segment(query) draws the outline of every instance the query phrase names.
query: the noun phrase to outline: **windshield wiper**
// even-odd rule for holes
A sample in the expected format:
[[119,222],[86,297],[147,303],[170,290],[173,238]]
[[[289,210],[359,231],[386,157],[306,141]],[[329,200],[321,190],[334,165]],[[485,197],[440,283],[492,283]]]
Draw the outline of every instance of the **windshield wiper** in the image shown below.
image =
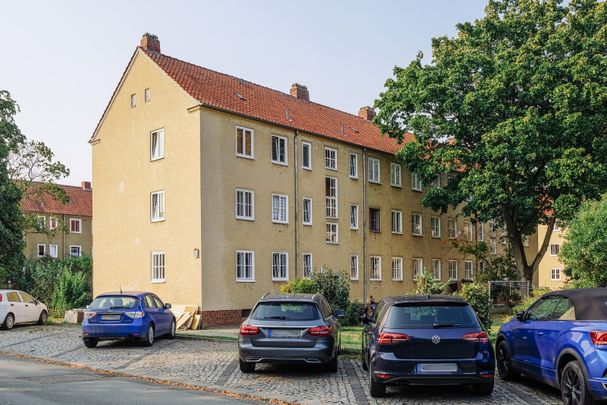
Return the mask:
[[433,326],[433,328],[442,328],[449,327],[460,326],[460,324],[454,323],[434,323]]

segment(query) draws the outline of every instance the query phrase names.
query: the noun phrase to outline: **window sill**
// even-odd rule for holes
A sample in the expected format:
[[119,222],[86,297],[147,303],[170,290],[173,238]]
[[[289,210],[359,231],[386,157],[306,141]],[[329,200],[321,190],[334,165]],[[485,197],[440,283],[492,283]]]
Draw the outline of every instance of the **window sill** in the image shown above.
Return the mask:
[[350,227],[350,230],[354,231],[358,231],[360,229],[358,227],[354,228],[355,227]]
[[333,242],[327,241],[324,243],[331,245],[337,245],[340,243],[338,242]]
[[401,235],[404,233],[402,232],[398,232],[392,231],[392,234],[395,235]]
[[246,279],[237,279],[236,282],[241,283],[254,283],[255,281],[253,278],[252,280]]
[[281,166],[288,167],[288,162],[284,162],[276,161],[272,160],[271,163],[277,165]]
[[304,226],[311,226],[314,224],[310,223],[303,223]]
[[403,281],[402,277],[401,279],[392,279],[392,281],[402,282]]
[[383,280],[381,279],[369,279],[369,281],[374,282],[380,282]]
[[282,279],[274,279],[274,278],[270,281],[275,282],[288,282],[288,278]]
[[247,159],[250,160],[254,160],[254,155],[248,156],[249,155],[236,154],[235,156],[239,158]]
[[439,236],[432,236],[432,239],[441,239],[441,238],[440,234]]
[[391,184],[391,186],[395,188],[402,189],[402,185]]
[[164,155],[162,156],[157,157],[153,157],[150,159],[150,163],[151,162],[162,160],[166,157]]
[[306,167],[302,166],[302,169],[308,171],[312,171],[312,167]]
[[350,281],[359,281],[359,278],[350,278]]
[[412,233],[412,236],[421,237],[424,235],[421,233],[417,234],[419,233]]
[[288,220],[287,222],[277,221],[273,220],[272,222],[273,224],[288,225]]
[[162,219],[151,219],[152,224],[153,223],[164,222],[165,220],[165,218],[160,218]]
[[152,280],[151,283],[154,284],[159,284],[166,283],[166,280],[162,279],[164,280]]
[[381,185],[381,182],[380,181],[376,181],[372,180],[369,179],[369,184]]
[[358,180],[358,177],[356,176],[357,177],[349,176],[350,179],[354,180]]
[[325,165],[325,169],[328,170],[334,171],[337,172],[337,168],[326,167]]
[[254,218],[244,217],[235,217],[236,220],[246,221],[250,222],[254,222]]
[[411,189],[412,191],[420,193],[424,191],[421,189]]

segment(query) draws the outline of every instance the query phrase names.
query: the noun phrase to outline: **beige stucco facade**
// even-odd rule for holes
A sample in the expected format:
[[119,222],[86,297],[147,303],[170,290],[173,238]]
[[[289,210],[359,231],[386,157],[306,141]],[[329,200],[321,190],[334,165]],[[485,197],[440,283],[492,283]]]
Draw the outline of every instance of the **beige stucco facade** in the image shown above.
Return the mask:
[[[560,260],[558,255],[561,247],[564,241],[564,237],[563,237],[565,229],[557,227],[553,232],[550,238],[549,246],[544,256],[540,262],[537,272],[537,285],[541,287],[546,287],[552,289],[559,289],[564,287],[567,281],[567,278],[564,273],[564,265]],[[543,241],[545,237],[547,229],[546,225],[540,225],[538,228],[538,240]]]
[[[357,256],[358,277],[351,280],[351,298],[360,300],[404,293],[414,288],[413,258],[422,259],[424,267],[432,272],[432,259],[441,260],[440,281],[449,282],[449,260],[456,260],[458,275],[453,281],[461,281],[465,274],[465,261],[471,261],[473,275],[479,269],[474,257],[464,257],[453,245],[448,234],[448,219],[456,219],[458,232],[464,232],[466,219],[453,211],[440,215],[420,205],[423,193],[412,189],[411,174],[401,165],[401,186],[391,185],[390,164],[396,162],[393,155],[203,106],[191,97],[141,51],[137,50],[91,142],[93,150],[94,218],[94,294],[112,290],[151,290],[168,302],[199,305],[203,311],[239,311],[251,308],[264,292],[278,292],[287,281],[303,275],[303,254],[312,254],[312,269],[329,268],[350,274],[351,256]],[[235,218],[236,189],[252,190],[254,197],[253,219],[247,220]],[[236,278],[236,251],[254,252],[254,276],[245,282]],[[250,159],[236,155],[236,127],[251,129],[253,136],[253,155]],[[337,218],[326,218],[325,183],[327,177],[335,178],[337,185]],[[288,280],[275,281],[272,277],[272,257],[275,252],[288,253]],[[272,199],[274,194],[288,196],[288,223],[272,222]],[[165,219],[158,222],[151,222],[150,192],[165,191]],[[164,157],[155,161],[150,158],[150,133],[160,128],[164,128]],[[286,138],[286,164],[272,163],[272,135]],[[163,282],[152,282],[152,252],[164,252],[165,276]],[[379,159],[380,182],[368,182],[368,158]],[[381,280],[370,280],[370,257],[381,257]],[[325,168],[325,147],[337,150],[337,170]],[[302,206],[304,197],[312,200],[312,224],[303,224]],[[338,223],[338,243],[326,243],[326,223]],[[370,208],[380,209],[380,231],[372,232],[369,227]],[[302,146],[304,142],[311,146],[311,169],[302,167]],[[412,235],[412,216],[415,212],[422,216],[422,236]],[[392,210],[402,212],[401,233],[392,232]],[[402,258],[402,279],[393,280],[392,258]],[[350,229],[350,205],[358,205],[358,228]],[[431,216],[440,218],[441,236],[431,236]],[[357,177],[350,176],[350,154],[357,155]],[[485,239],[488,243],[492,235],[485,224]],[[477,241],[479,229],[475,225],[472,238]],[[151,95],[149,102],[144,101],[145,88]],[[136,97],[136,105],[131,107],[131,95]]]

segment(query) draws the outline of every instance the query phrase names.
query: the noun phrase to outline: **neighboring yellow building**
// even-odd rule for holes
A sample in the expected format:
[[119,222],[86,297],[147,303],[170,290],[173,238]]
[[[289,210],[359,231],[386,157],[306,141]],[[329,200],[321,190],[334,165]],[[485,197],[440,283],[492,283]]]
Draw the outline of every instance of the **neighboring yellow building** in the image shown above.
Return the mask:
[[[547,287],[551,289],[558,289],[564,287],[567,279],[564,273],[564,266],[559,257],[560,249],[564,241],[563,236],[565,229],[557,226],[552,233],[549,246],[539,265],[535,284],[541,287]],[[547,230],[547,225],[538,225],[538,241],[543,241]]]
[[420,205],[424,190],[418,178],[395,160],[394,153],[402,147],[392,139],[383,136],[371,121],[375,112],[369,107],[363,107],[356,116],[309,101],[308,88],[295,83],[287,94],[175,59],[161,53],[158,38],[147,33],[134,53],[92,137],[94,198],[94,294],[109,290],[150,290],[172,303],[200,305],[205,324],[236,323],[264,292],[276,292],[288,281],[322,267],[349,272],[352,284],[351,297],[363,301],[413,290],[415,273],[426,266],[438,279],[455,283],[473,276],[479,266],[472,257],[463,257],[450,241],[462,233],[472,240],[492,238],[487,226],[482,233],[466,219],[451,211],[442,216]]
[[26,214],[35,216],[41,231],[28,230],[25,235],[25,245],[24,252],[26,259],[35,259],[45,257],[61,258],[68,257],[76,257],[92,254],[92,191],[90,182],[82,182],[81,187],[61,185],[70,201],[65,203],[56,200],[46,192],[39,193],[35,191],[36,185],[32,187],[29,195],[21,201],[21,210]]

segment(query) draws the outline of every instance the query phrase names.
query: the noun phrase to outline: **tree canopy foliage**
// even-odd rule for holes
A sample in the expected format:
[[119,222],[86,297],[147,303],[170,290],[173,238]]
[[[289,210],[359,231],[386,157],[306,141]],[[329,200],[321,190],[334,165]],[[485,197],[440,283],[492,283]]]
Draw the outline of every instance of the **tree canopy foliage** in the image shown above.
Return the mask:
[[[594,0],[571,0],[565,7],[560,0],[490,0],[484,17],[471,23],[458,24],[456,38],[440,37],[432,40],[432,60],[425,64],[422,53],[406,67],[394,67],[394,77],[387,80],[385,90],[375,104],[379,111],[375,121],[385,133],[401,141],[405,132],[413,132],[415,140],[405,144],[398,156],[428,184],[442,173],[445,185],[430,187],[422,203],[438,211],[444,211],[449,207],[461,207],[463,214],[482,221],[495,220],[506,229],[519,274],[530,281],[546,250],[556,219],[569,221],[584,200],[598,198],[607,186],[607,4]],[[523,236],[534,234],[538,224],[546,224],[548,230],[537,255],[528,258],[523,245]]]

